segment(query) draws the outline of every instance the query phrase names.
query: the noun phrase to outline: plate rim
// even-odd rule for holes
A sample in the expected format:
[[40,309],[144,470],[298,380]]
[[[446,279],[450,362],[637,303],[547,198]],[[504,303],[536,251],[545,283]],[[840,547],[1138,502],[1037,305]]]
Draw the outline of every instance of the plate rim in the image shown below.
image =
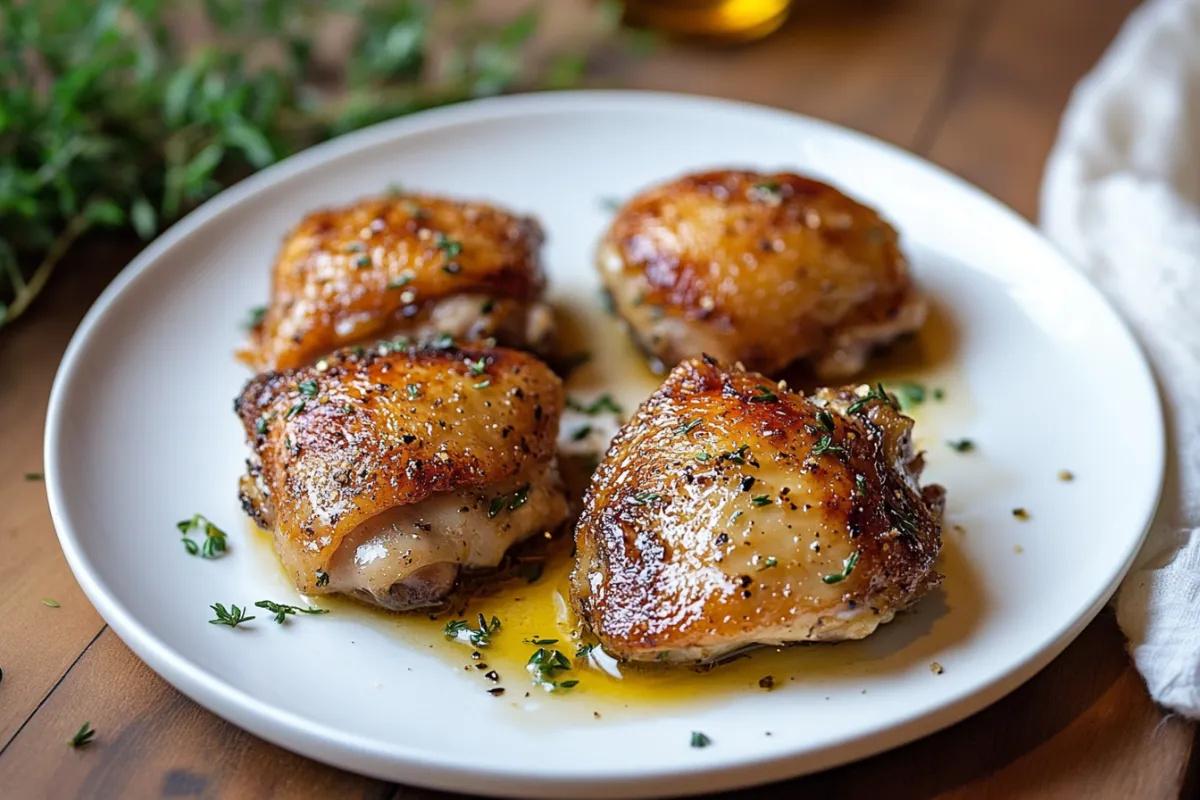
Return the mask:
[[[760,784],[814,772],[873,755],[944,729],[987,707],[1024,683],[1060,654],[1102,609],[1134,562],[1157,511],[1163,489],[1166,449],[1161,395],[1143,349],[1127,323],[1100,290],[1073,266],[1070,258],[1029,221],[985,191],[929,161],[878,138],[796,112],[748,102],[681,93],[619,90],[585,90],[520,94],[469,101],[387,121],[321,143],[278,162],[214,196],[171,226],[134,258],[100,294],[78,326],[59,364],[47,407],[44,447],[47,498],[57,537],[74,577],[104,620],[129,648],[161,677],[208,710],[261,738],[324,763],[386,780],[446,790],[480,792],[495,796],[557,796],[568,782],[576,796],[660,797],[685,794],[698,788],[715,791]],[[196,229],[277,184],[352,152],[445,127],[549,112],[635,106],[757,115],[803,124],[886,151],[888,156],[935,172],[960,192],[970,193],[1030,231],[1054,252],[1079,280],[1081,290],[1091,292],[1111,314],[1134,354],[1155,414],[1145,421],[1153,448],[1155,494],[1144,523],[1109,582],[1094,592],[1083,612],[1057,630],[1030,655],[992,683],[963,692],[931,710],[910,714],[892,725],[843,737],[814,750],[785,752],[724,762],[720,759],[617,774],[484,768],[402,744],[385,749],[357,734],[339,732],[255,698],[190,661],[146,627],[113,596],[84,553],[66,509],[68,501],[58,480],[65,403],[81,356],[94,330],[115,301],[158,264],[170,263],[162,258]]]

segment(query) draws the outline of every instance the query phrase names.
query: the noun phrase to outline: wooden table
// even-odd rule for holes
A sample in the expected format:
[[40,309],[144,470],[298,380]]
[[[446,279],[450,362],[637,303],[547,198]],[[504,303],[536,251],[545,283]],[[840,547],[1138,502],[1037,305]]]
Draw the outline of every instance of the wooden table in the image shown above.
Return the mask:
[[[43,411],[57,363],[74,327],[97,293],[135,251],[128,242],[98,242],[74,253],[75,261],[28,318],[0,335],[0,419],[4,471],[0,472],[0,544],[5,576],[0,603],[0,796],[14,797],[438,797],[440,793],[397,786],[338,771],[276,748],[218,719],[179,694],[134,657],[95,613],[75,583],[57,546],[40,482],[25,480],[24,473],[40,470]],[[944,165],[1033,218],[1043,164],[1070,89],[1108,44],[1136,0],[801,0],[801,10],[779,34],[755,46],[724,51],[668,45],[640,62],[612,57],[598,67],[597,85],[665,89],[732,97],[801,111],[874,134]],[[872,759],[744,795],[748,797],[1016,797],[1163,798],[1195,795],[1194,726],[1153,706],[1126,655],[1111,613],[1103,613],[1050,667],[995,706],[939,734]],[[99,731],[95,744],[77,752],[64,744],[85,719]],[[55,598],[62,608],[48,608],[40,598]]]

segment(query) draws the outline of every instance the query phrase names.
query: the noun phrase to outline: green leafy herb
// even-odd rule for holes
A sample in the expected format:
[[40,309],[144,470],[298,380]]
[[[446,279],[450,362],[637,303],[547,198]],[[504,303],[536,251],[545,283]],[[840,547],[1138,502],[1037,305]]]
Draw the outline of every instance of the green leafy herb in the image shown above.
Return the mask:
[[476,647],[485,647],[491,644],[491,639],[501,628],[500,620],[494,615],[489,621],[481,612],[478,616],[478,628],[471,628],[467,620],[453,620],[444,625],[443,632],[448,639],[466,642]]
[[593,429],[592,425],[583,425],[576,429],[571,435],[571,439],[574,441],[580,441],[586,438],[590,435]]
[[701,424],[702,420],[694,420],[682,423],[671,431],[676,435],[686,435],[696,428]]
[[317,381],[313,379],[307,379],[298,383],[298,390],[306,397],[311,398],[315,398],[319,391],[319,387]]
[[284,415],[284,419],[286,420],[290,419],[305,409],[306,403],[303,399],[287,410]]
[[692,456],[696,461],[703,462],[707,462],[711,460],[712,456],[708,452],[704,451],[699,451]]
[[660,495],[656,493],[648,491],[643,491],[634,495],[629,498],[629,502],[635,505],[645,506],[658,501],[660,499]]
[[710,746],[712,744],[712,740],[704,733],[698,731],[694,731],[691,733],[690,746],[694,748],[702,748]]
[[923,385],[913,382],[906,381],[895,384],[896,391],[902,401],[902,408],[914,407],[923,404],[927,398],[927,390]]
[[42,603],[47,606],[53,608],[60,608],[61,604],[54,600],[47,598],[42,599]]
[[746,456],[750,449],[750,445],[744,444],[739,446],[736,450],[732,451],[724,456],[730,462],[737,465],[744,465],[747,463]]
[[749,402],[764,403],[773,403],[778,402],[778,397],[773,392],[770,387],[759,385],[756,388],[759,393],[749,398]]
[[[226,533],[201,514],[195,514],[192,518],[183,520],[176,523],[176,527],[182,535],[185,548],[191,555],[198,555],[207,559],[213,559],[223,556],[227,551],[227,538]],[[190,538],[190,534],[203,531],[205,538],[201,544]]]
[[525,639],[524,642],[536,645],[550,645],[557,644],[559,640],[555,639],[534,638],[532,639]]
[[769,495],[765,494],[757,495],[751,498],[751,502],[754,506],[759,507],[770,505],[772,501]]
[[324,614],[329,613],[327,609],[316,608],[312,607],[300,607],[277,603],[267,600],[261,600],[255,603],[256,607],[264,609],[274,614],[273,620],[278,624],[282,624],[288,616],[300,613],[314,615]]
[[[0,161],[0,326],[23,315],[74,243],[97,229],[125,229],[147,239],[201,202],[248,173],[321,140],[397,116],[517,88],[559,87],[579,77],[593,44],[615,32],[618,18],[599,9],[568,54],[548,54],[527,45],[541,21],[536,8],[491,22],[469,2],[349,0],[213,0],[181,6],[172,0],[103,1],[37,0],[33,2],[4,2],[0,46],[0,75],[4,76]],[[317,54],[329,28],[344,29],[347,41],[336,75]]]
[[583,644],[579,646],[576,652],[576,659],[590,659],[591,654],[598,645],[593,643],[586,644]]
[[92,743],[94,739],[96,732],[90,725],[90,721],[85,721],[80,728],[68,742],[68,745],[73,748],[82,748]]
[[961,453],[971,452],[975,449],[975,445],[973,441],[969,439],[964,438],[956,440],[949,440],[945,443],[955,451]]
[[776,567],[778,562],[775,556],[770,556],[765,559],[763,563],[758,569],[760,572],[764,570]]
[[414,400],[420,398],[420,387],[416,384],[407,384],[406,389],[409,400]]
[[531,487],[528,483],[512,493],[507,495],[498,495],[491,500],[488,511],[488,518],[494,518],[507,509],[509,511],[515,511],[527,503]]
[[865,475],[860,473],[855,476],[856,489],[858,494],[865,497],[867,494],[867,483]]
[[218,625],[222,625],[234,628],[241,624],[255,619],[257,617],[245,615],[248,609],[242,608],[234,604],[227,610],[224,605],[219,602],[210,606],[215,614],[215,618],[208,621],[211,624]]
[[814,456],[818,456],[828,452],[842,451],[844,448],[838,445],[833,445],[833,440],[830,434],[823,434],[816,444],[813,447],[811,452]]
[[473,384],[473,388],[477,390],[481,390],[487,388],[491,385],[490,379]]
[[406,274],[388,282],[387,287],[390,290],[399,289],[405,287],[414,280],[414,276],[411,274]]
[[255,429],[257,434],[262,435],[266,433],[268,429],[269,422],[276,416],[276,412],[272,412],[272,413],[261,417],[257,420]]
[[822,577],[823,582],[827,584],[836,584],[846,579],[851,574],[859,559],[859,551],[856,551],[843,561],[843,570],[838,573],[827,574]]
[[435,246],[444,254],[447,259],[451,259],[456,257],[462,253],[462,245],[459,241],[448,238],[443,233],[438,233],[435,238]]
[[832,434],[835,429],[834,421],[832,415],[827,411],[823,409],[818,411],[816,416],[820,429],[828,433]]
[[889,406],[893,406],[892,400],[890,396],[885,390],[881,383],[877,383],[875,388],[871,389],[864,395],[850,405],[847,409],[847,414],[856,414],[872,401],[879,400]]
[[606,411],[611,412],[618,415],[624,413],[621,407],[610,395],[606,394],[595,399],[592,403],[585,405],[572,398],[568,398],[566,405],[570,409],[590,415],[594,415]]
[[469,375],[476,376],[482,375],[486,371],[487,363],[484,358],[481,358],[476,361],[467,360],[468,372]]
[[578,680],[556,681],[558,673],[572,670],[572,665],[569,659],[559,650],[539,647],[530,658],[527,663],[527,669],[533,677],[534,683],[539,685],[548,691],[555,691],[571,688],[578,684]]
[[246,317],[241,324],[242,330],[249,331],[259,326],[267,312],[267,306],[256,306],[249,309]]
[[44,481],[44,474],[40,472],[28,472],[24,474],[24,479],[31,482]]

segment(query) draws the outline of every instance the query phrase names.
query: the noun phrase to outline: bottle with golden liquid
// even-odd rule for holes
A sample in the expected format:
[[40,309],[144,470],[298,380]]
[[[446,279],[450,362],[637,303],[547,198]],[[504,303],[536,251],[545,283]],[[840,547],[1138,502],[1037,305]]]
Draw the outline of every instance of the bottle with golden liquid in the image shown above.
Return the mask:
[[763,37],[777,29],[785,21],[793,0],[625,0],[625,19],[628,23],[684,36],[731,42],[746,41]]

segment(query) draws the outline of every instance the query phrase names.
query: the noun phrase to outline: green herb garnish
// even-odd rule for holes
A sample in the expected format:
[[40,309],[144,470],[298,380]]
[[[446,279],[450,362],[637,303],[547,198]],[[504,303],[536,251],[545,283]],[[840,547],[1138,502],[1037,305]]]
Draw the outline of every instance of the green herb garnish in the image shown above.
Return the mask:
[[595,399],[592,403],[585,405],[572,398],[568,398],[566,402],[567,408],[590,415],[595,415],[604,411],[608,411],[618,415],[623,413],[622,409],[609,394],[605,394]]
[[462,251],[462,246],[461,242],[447,237],[442,233],[438,233],[435,238],[435,246],[444,254],[447,259],[451,259],[457,257]]
[[869,403],[874,400],[879,400],[891,407],[894,407],[891,397],[885,390],[881,383],[877,383],[875,388],[871,389],[864,395],[850,405],[847,409],[847,414],[853,414],[857,413]]
[[304,409],[306,405],[306,401],[301,400],[287,410],[284,415],[284,420],[289,420]]
[[478,628],[471,628],[467,620],[453,620],[444,625],[443,632],[448,639],[455,640],[464,640],[476,647],[486,647],[491,643],[491,639],[501,628],[500,620],[494,615],[489,621],[481,612],[478,616]]
[[313,379],[306,379],[298,384],[299,391],[307,398],[315,398],[319,391],[319,387],[317,381]]
[[702,748],[710,746],[712,744],[712,740],[704,733],[698,731],[694,731],[691,733],[690,746],[694,748]]
[[256,306],[249,309],[246,317],[240,325],[243,330],[248,331],[258,327],[264,318],[267,312],[267,306]]
[[35,482],[44,480],[44,473],[40,472],[28,472],[24,474],[24,478],[26,481]]
[[420,398],[420,387],[416,384],[407,384],[406,388],[408,399],[413,400]]
[[571,688],[578,684],[578,680],[556,681],[558,673],[571,670],[572,665],[569,659],[559,650],[539,647],[530,658],[527,663],[527,669],[533,677],[535,683],[541,686],[548,691],[556,691]]
[[629,498],[629,502],[635,505],[645,506],[660,500],[660,494],[648,491],[643,491],[634,495]]
[[403,288],[414,280],[414,276],[410,274],[406,274],[392,280],[387,283],[387,289],[391,290]]
[[751,498],[751,502],[754,506],[759,507],[770,505],[772,501],[769,495],[765,494],[757,495]]
[[73,748],[80,748],[91,744],[95,736],[96,731],[90,727],[90,722],[86,721],[68,742],[68,745]]
[[216,615],[214,619],[209,620],[209,624],[222,625],[234,628],[241,624],[255,619],[257,617],[245,615],[248,609],[239,607],[235,603],[227,610],[222,603],[217,603],[210,606]]
[[827,584],[836,584],[846,579],[851,574],[859,559],[859,551],[856,551],[843,561],[843,569],[840,573],[827,574],[822,577],[823,582]]
[[60,608],[61,604],[54,600],[49,598],[44,598],[41,602],[45,605],[52,608]]
[[749,402],[766,403],[773,403],[778,402],[778,398],[768,386],[759,385],[755,387],[760,393],[749,398]]
[[764,570],[776,567],[778,562],[775,556],[770,556],[765,559],[763,563],[758,569],[760,572]]
[[949,447],[957,452],[962,453],[970,452],[975,449],[975,445],[973,441],[969,439],[963,438],[956,440],[948,440],[946,443]]
[[[207,559],[214,559],[224,555],[227,551],[226,533],[201,514],[195,514],[192,518],[183,520],[176,523],[176,527],[183,537],[182,541],[188,553],[192,555],[198,555]],[[201,531],[206,536],[201,544],[190,538],[191,533]]]
[[301,607],[278,603],[267,600],[261,600],[255,603],[256,607],[264,609],[271,612],[276,616],[272,617],[277,624],[282,624],[288,616],[300,613],[314,615],[324,614],[329,613],[327,609],[311,607]]
[[590,425],[583,425],[576,429],[571,435],[571,439],[574,441],[580,441],[588,437],[594,428]]
[[676,435],[686,435],[699,426],[703,420],[696,420],[682,423],[673,429],[672,433]]

